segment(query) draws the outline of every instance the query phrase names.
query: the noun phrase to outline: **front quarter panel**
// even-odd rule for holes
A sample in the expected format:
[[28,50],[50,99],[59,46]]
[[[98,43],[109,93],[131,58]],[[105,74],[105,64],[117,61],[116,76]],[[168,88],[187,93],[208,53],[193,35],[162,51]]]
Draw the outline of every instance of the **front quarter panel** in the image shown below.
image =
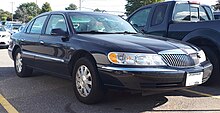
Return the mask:
[[97,65],[101,65],[110,64],[110,63],[107,57],[108,53],[114,51],[121,51],[123,50],[115,45],[107,44],[104,42],[90,40],[86,40],[79,37],[75,35],[70,40],[68,44],[67,42],[67,48],[69,48],[67,54],[68,52],[67,59],[69,62],[73,56],[74,58],[74,54],[78,51],[85,51],[91,54],[95,60],[97,64]]

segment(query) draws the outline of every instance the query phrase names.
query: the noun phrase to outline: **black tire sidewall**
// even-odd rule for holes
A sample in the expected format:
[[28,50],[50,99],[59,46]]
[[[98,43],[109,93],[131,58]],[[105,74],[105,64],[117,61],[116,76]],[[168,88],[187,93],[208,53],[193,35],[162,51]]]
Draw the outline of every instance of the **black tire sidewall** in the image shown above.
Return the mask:
[[206,55],[207,58],[209,59],[213,66],[213,69],[212,74],[207,82],[208,84],[212,84],[219,81],[220,77],[218,74],[219,74],[219,66],[220,68],[219,64],[219,60],[217,56],[213,50],[211,48],[207,47],[203,46],[205,47],[201,47],[204,51]]
[[16,58],[18,53],[20,53],[22,56],[21,49],[19,48],[15,51],[14,56],[14,65],[15,71],[17,75],[17,76],[22,77],[27,77],[31,76],[33,69],[29,67],[27,67],[22,61],[22,68],[21,72],[19,72],[17,71],[16,62]]
[[[73,79],[73,86],[75,94],[79,101],[80,101],[86,104],[93,104],[99,102],[102,98],[104,94],[103,87],[103,83],[102,85],[101,80],[100,78],[96,67],[94,63],[88,58],[80,58],[76,63],[74,67],[72,75]],[[91,74],[92,78],[92,88],[90,94],[86,97],[82,97],[79,93],[76,87],[76,73],[79,67],[83,65],[85,65],[89,70]]]

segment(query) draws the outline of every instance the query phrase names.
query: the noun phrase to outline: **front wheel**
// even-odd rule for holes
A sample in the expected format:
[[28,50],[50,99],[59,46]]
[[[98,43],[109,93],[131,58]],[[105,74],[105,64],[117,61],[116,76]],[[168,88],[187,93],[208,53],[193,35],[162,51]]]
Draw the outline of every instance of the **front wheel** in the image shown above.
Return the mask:
[[78,100],[86,104],[93,104],[98,102],[103,98],[104,94],[103,85],[100,78],[96,67],[94,63],[87,58],[80,58],[76,63],[74,67],[73,74],[72,73],[73,79],[73,86],[75,94]]
[[219,67],[220,69],[219,60],[217,56],[213,50],[211,48],[207,47],[203,46],[205,47],[201,47],[204,51],[206,55],[212,64],[213,66],[213,70],[211,75],[209,79],[205,85],[208,84],[214,84],[219,83],[220,78],[219,73],[220,75]]
[[15,52],[14,61],[14,65],[17,76],[22,77],[26,77],[31,76],[31,75],[33,71],[33,69],[29,67],[25,66],[27,65],[23,63],[23,57],[22,59],[21,49],[17,49]]

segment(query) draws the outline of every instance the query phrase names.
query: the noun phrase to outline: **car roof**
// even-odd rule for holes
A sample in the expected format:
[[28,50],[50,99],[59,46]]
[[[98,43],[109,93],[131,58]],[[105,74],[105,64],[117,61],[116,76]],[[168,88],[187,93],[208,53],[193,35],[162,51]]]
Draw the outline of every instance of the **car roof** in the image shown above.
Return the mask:
[[115,15],[106,13],[98,12],[87,11],[83,11],[69,10],[65,10],[63,11],[52,11],[40,14],[39,16],[50,14],[64,13],[72,13],[85,14],[98,15],[108,15],[117,16]]

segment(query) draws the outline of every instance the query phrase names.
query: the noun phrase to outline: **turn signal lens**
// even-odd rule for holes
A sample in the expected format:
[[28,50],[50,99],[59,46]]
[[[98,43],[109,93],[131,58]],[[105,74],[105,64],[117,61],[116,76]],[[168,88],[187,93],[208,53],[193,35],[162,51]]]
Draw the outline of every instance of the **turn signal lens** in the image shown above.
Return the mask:
[[109,55],[108,56],[110,61],[114,63],[118,63],[117,58],[117,57],[116,53],[109,53]]

